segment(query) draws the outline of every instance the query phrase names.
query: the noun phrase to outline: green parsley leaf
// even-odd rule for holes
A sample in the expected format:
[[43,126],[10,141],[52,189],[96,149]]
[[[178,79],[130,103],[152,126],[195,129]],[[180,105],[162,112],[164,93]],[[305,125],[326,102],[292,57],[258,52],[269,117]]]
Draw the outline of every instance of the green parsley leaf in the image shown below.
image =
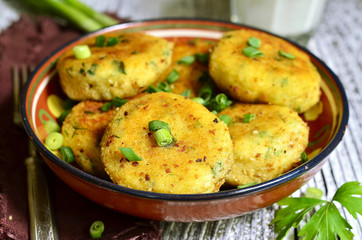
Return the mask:
[[299,232],[297,236],[303,236],[303,240],[314,240],[317,236],[317,239],[337,239],[337,235],[343,240],[352,239],[354,235],[350,230],[352,229],[351,225],[342,217],[339,211],[333,202],[337,201],[343,205],[356,220],[358,212],[362,216],[362,187],[359,182],[347,182],[338,189],[330,202],[312,198],[301,197],[297,198],[286,198],[277,203],[281,206],[287,206],[278,210],[272,222],[275,226],[275,231],[278,235],[277,239],[283,239],[287,234],[291,227],[296,228],[300,223],[306,214],[317,206],[321,206],[319,209],[302,228]]

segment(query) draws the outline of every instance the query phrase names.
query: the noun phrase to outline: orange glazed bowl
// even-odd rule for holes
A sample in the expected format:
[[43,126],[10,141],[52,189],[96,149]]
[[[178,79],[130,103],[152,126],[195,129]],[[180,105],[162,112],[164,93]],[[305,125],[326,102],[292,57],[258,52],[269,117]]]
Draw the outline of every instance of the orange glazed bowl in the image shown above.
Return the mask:
[[106,28],[92,33],[87,34],[64,45],[54,52],[37,67],[28,80],[22,92],[21,99],[21,111],[26,131],[49,168],[63,181],[78,193],[99,204],[116,211],[144,218],[157,220],[191,222],[198,221],[209,221],[239,216],[268,206],[288,196],[297,190],[317,173],[328,159],[327,157],[336,147],[343,137],[347,124],[349,115],[347,99],[342,84],[336,75],[319,59],[307,50],[293,43],[297,47],[309,55],[312,62],[318,70],[322,78],[321,88],[322,92],[321,99],[323,110],[315,121],[307,121],[310,128],[309,145],[306,150],[310,160],[286,173],[274,179],[255,185],[238,189],[222,189],[217,193],[197,194],[166,194],[136,190],[120,186],[82,171],[76,164],[68,164],[48,150],[44,144],[44,123],[49,120],[57,120],[48,104],[48,99],[54,95],[62,99],[66,98],[60,87],[58,74],[55,65],[60,56],[85,40],[106,33],[141,32],[171,40],[175,38],[194,39],[202,39],[212,41],[217,41],[225,31],[247,28],[247,26],[225,22],[206,20],[184,19],[166,19],[125,23]]

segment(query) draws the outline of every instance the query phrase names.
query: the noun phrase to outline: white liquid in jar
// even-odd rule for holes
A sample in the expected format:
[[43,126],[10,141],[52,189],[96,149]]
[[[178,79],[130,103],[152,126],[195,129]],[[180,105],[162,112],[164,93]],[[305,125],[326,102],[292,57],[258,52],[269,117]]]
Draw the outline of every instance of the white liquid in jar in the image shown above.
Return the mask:
[[326,0],[231,0],[231,20],[234,22],[239,22],[278,34],[284,36],[292,36],[304,34],[314,29],[317,25],[323,12]]

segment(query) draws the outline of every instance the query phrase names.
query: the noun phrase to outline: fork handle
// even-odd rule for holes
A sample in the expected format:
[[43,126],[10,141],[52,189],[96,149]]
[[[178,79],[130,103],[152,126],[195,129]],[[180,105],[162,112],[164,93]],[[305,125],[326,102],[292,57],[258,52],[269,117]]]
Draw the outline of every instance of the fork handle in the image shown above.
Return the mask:
[[36,240],[51,239],[58,240],[58,235],[54,219],[54,214],[51,205],[47,180],[42,168],[41,163],[37,155],[33,157],[28,157],[25,161],[27,172],[28,195],[28,199],[30,218],[30,240]]

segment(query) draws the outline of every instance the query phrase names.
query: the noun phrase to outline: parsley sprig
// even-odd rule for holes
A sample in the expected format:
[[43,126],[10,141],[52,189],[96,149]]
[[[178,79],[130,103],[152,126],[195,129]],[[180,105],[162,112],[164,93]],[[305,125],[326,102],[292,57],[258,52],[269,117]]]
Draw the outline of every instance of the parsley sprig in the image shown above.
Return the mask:
[[362,214],[362,187],[359,182],[347,182],[340,187],[336,192],[331,201],[327,201],[318,199],[304,197],[292,198],[285,198],[277,203],[281,206],[287,206],[278,210],[272,223],[275,224],[275,231],[278,235],[277,240],[282,239],[286,236],[291,227],[296,228],[303,219],[305,215],[313,209],[318,206],[320,207],[299,232],[298,236],[303,237],[303,240],[312,240],[318,237],[317,239],[337,239],[336,234],[343,240],[352,239],[354,235],[351,231],[352,227],[341,215],[338,209],[334,203],[334,201],[338,202],[357,220],[357,213]]

